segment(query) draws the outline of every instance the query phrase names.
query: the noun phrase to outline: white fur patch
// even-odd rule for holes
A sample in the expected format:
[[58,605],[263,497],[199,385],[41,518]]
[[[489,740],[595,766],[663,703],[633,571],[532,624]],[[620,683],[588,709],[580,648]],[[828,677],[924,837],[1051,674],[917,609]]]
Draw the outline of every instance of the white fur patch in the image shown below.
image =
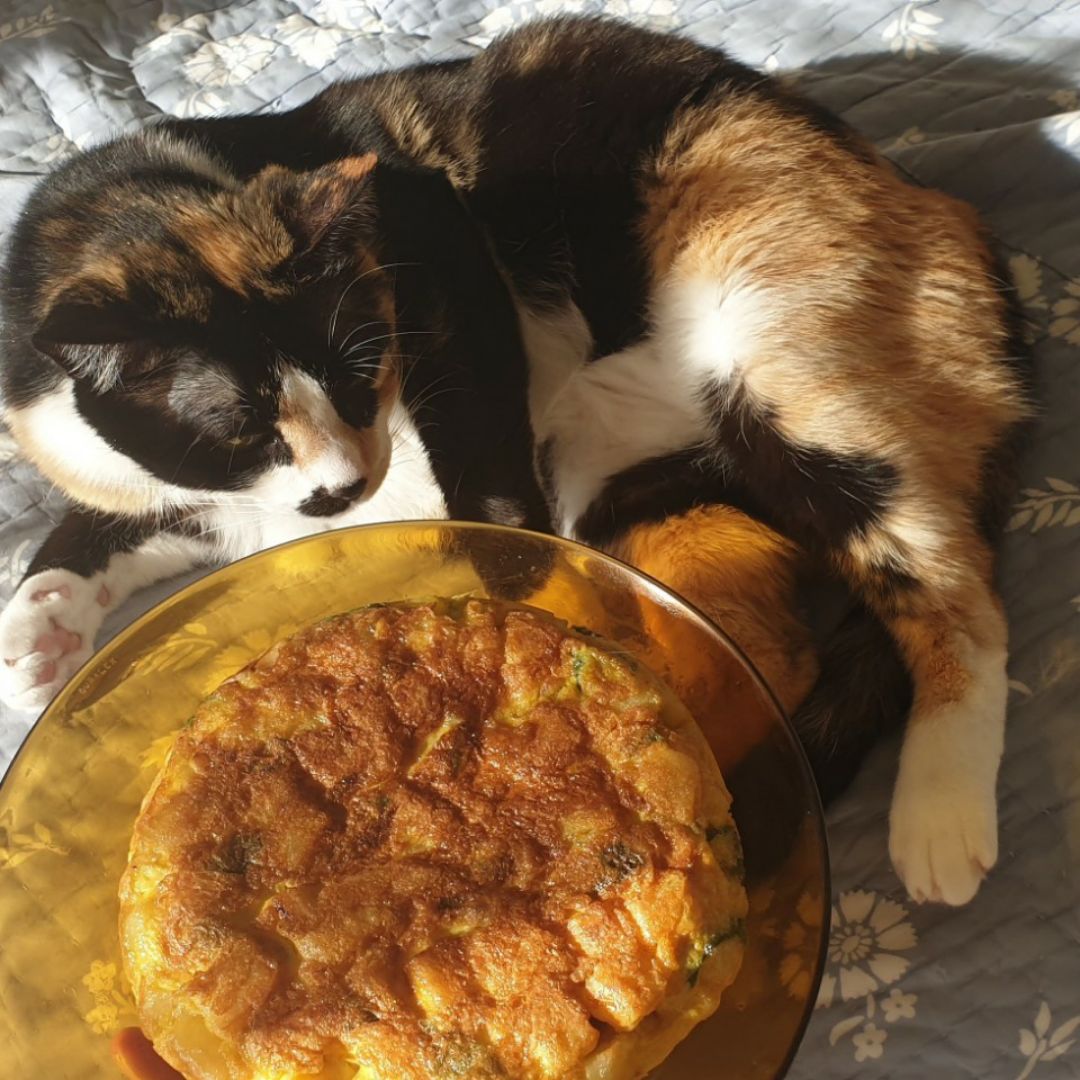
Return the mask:
[[168,395],[168,401],[171,408],[182,416],[191,412],[198,412],[205,408],[208,398],[216,406],[234,406],[241,398],[240,388],[228,372],[214,365],[199,364],[197,376],[193,378],[186,371],[183,377],[174,379]]
[[671,282],[660,290],[654,313],[664,349],[665,364],[672,363],[686,369],[684,377],[723,382],[744,370],[760,352],[760,342],[782,315],[777,291],[741,284],[737,278],[727,282],[705,279]]
[[646,341],[586,365],[569,359],[572,349],[559,347],[572,320],[561,314],[545,331],[536,312],[522,323],[533,371],[532,419],[539,441],[552,440],[550,464],[558,501],[558,528],[573,536],[576,523],[610,477],[646,459],[684,449],[707,439],[708,423],[702,400],[705,389],[744,375],[760,351],[760,340],[777,316],[776,297],[766,289],[702,279],[669,283],[661,290],[653,312],[654,331]]
[[61,347],[67,363],[67,370],[77,377],[89,378],[99,392],[108,390],[120,381],[124,351],[123,345],[102,345],[68,344]]
[[554,399],[569,379],[591,356],[593,348],[592,336],[584,316],[576,305],[568,303],[563,307],[551,310],[536,310],[517,299],[515,303],[525,349],[529,362],[529,410],[532,417],[545,416]]
[[147,512],[159,511],[170,505],[185,505],[192,500],[192,492],[165,483],[108,444],[78,411],[74,398],[74,383],[66,378],[57,388],[21,409],[9,409],[5,417],[20,444],[43,472],[62,486],[99,493],[102,505],[126,505],[132,510]]
[[43,708],[71,676],[92,654],[95,637],[106,612],[95,598],[100,586],[69,571],[49,570],[25,580],[0,615],[0,697],[8,707],[30,710]]
[[974,896],[986,872],[995,864],[998,854],[996,780],[1003,749],[1007,691],[1006,650],[968,646],[964,660],[972,681],[962,700],[926,714],[917,709],[908,722],[891,809],[889,851],[895,867],[913,900],[962,905]]
[[269,510],[287,512],[293,511],[320,486],[304,471],[291,464],[273,466],[261,474],[252,485],[236,496],[234,501],[239,509],[246,509],[252,506],[261,506]]
[[[382,458],[389,449],[384,439],[378,442],[383,453],[379,460],[367,461],[362,451],[355,430],[343,421],[324,390],[314,378],[292,366],[283,368],[281,379],[282,394],[281,412],[298,420],[314,435],[320,451],[298,471],[310,488],[301,499],[319,487],[331,492],[345,488],[362,479],[371,479],[373,491],[384,475],[386,466]],[[266,486],[267,496],[272,498],[278,487],[272,482]]]
[[576,523],[610,477],[645,459],[679,450],[703,440],[708,429],[694,373],[674,362],[676,354],[664,354],[662,341],[654,339],[588,364],[573,373],[544,415],[533,419],[539,440],[552,440],[550,464],[558,501],[558,529],[566,535],[573,535]]

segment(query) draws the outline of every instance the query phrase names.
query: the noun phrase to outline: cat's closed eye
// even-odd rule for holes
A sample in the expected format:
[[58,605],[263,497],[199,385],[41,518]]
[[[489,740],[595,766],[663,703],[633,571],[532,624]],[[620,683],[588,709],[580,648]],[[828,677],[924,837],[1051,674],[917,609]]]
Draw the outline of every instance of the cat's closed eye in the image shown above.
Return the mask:
[[256,432],[254,433],[239,433],[227,438],[223,440],[224,445],[230,448],[239,449],[250,448],[255,446],[264,441],[266,437],[263,433]]

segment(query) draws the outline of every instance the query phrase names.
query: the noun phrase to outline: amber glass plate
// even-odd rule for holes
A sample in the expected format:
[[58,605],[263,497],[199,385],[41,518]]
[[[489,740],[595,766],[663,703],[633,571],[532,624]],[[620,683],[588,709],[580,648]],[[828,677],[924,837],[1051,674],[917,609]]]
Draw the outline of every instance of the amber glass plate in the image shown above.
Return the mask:
[[734,645],[706,619],[652,580],[585,547],[515,530],[445,523],[409,523],[366,527],[319,535],[256,555],[203,578],[155,608],[104,648],[60,694],[33,730],[0,788],[0,1076],[68,1080],[119,1076],[109,1052],[110,1035],[137,1022],[118,956],[116,893],[136,812],[177,730],[217,685],[275,642],[312,621],[367,604],[465,593],[524,601],[617,641],[663,676],[685,701],[708,737],[735,798],[734,812],[744,843],[750,909],[746,961],[716,1014],[698,1028],[652,1076],[657,1080],[767,1080],[784,1074],[805,1027],[820,977],[828,887],[821,809],[803,755],[772,696]]

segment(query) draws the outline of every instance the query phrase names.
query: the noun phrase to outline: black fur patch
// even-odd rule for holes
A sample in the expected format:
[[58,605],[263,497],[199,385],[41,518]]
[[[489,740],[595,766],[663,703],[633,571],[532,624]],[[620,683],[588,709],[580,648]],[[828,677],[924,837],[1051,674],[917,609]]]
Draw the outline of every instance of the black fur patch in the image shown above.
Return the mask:
[[[477,60],[474,93],[483,95],[481,140],[487,153],[480,181],[468,194],[469,207],[489,228],[497,251],[521,295],[539,305],[569,297],[581,310],[592,332],[597,358],[619,351],[642,338],[647,326],[648,270],[638,232],[643,209],[639,175],[680,109],[717,103],[734,94],[755,95],[800,118],[862,160],[873,155],[849,125],[820,105],[788,92],[779,83],[715,50],[674,35],[659,34],[604,18],[565,18],[521,30],[496,43]],[[559,41],[545,52],[543,61],[524,72],[517,65],[518,57],[554,25]]]
[[913,693],[913,681],[896,644],[877,618],[858,602],[819,648],[820,673],[810,694],[791,719],[810,764],[823,801],[827,803],[842,793],[854,777],[864,757],[882,735],[901,726],[909,711]]
[[[803,792],[805,788],[800,765],[794,752],[783,755],[783,775],[778,775],[778,747],[774,744],[759,744],[750,749],[748,753],[724,772],[724,780],[732,796],[732,812],[743,848],[745,884],[750,887],[773,878],[799,840],[807,819]],[[762,782],[767,774],[770,782]]]
[[575,534],[592,546],[605,547],[636,524],[657,522],[699,506],[723,504],[746,510],[739,502],[739,492],[717,466],[717,456],[707,449],[697,446],[645,460],[609,478],[574,526]]
[[498,533],[464,531],[456,535],[455,550],[468,558],[489,595],[511,601],[523,601],[543,587],[554,566],[554,554],[549,544],[536,537],[517,536],[511,548]]
[[534,473],[532,429],[527,410],[528,369],[516,311],[480,229],[467,213],[445,177],[427,170],[380,167],[375,176],[380,207],[381,245],[387,261],[398,265],[395,275],[395,300],[402,346],[407,355],[403,364],[405,397],[426,446],[437,481],[445,495],[452,519],[488,521],[487,499],[511,499],[523,506],[525,527],[550,532],[550,513]]
[[538,478],[544,493],[550,500],[555,494],[555,488],[553,468],[553,446],[551,438],[541,442],[537,449],[535,459]]
[[315,517],[325,517],[343,513],[362,495],[366,485],[366,480],[360,480],[341,492],[329,492],[323,488],[318,488],[307,498],[301,502],[297,509],[300,513]]
[[861,532],[882,513],[899,479],[894,468],[882,461],[839,456],[795,446],[783,438],[762,414],[755,412],[744,402],[727,400],[718,389],[713,396],[712,420],[716,441],[708,447],[696,446],[641,462],[608,479],[574,528],[589,543],[604,546],[635,524],[660,521],[698,506],[724,504],[739,510],[818,554],[839,550],[850,537]]
[[738,488],[744,490],[748,509],[756,503],[755,517],[800,544],[818,552],[841,549],[849,537],[861,533],[880,516],[900,481],[895,467],[880,459],[833,454],[823,450],[795,445],[777,432],[768,413],[754,407],[740,391],[717,386],[710,393],[712,425],[720,458]]
[[49,535],[32,560],[24,578],[51,569],[64,569],[88,578],[105,569],[114,555],[136,549],[147,540],[174,525],[176,518],[146,517],[138,518],[74,508],[69,510]]

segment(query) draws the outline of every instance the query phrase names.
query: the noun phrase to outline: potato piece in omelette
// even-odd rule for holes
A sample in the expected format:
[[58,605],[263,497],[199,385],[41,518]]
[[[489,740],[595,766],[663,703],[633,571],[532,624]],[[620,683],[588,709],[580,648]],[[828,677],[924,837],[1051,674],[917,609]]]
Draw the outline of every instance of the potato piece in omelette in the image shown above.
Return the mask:
[[476,599],[368,608],[320,623],[286,640],[219,688],[179,736],[138,817],[120,893],[122,949],[144,1029],[162,1056],[191,1080],[424,1080],[493,1078],[615,1080],[642,1076],[716,1006],[742,961],[746,904],[729,796],[704,738],[683,706],[652,674],[605,642],[532,609]]

